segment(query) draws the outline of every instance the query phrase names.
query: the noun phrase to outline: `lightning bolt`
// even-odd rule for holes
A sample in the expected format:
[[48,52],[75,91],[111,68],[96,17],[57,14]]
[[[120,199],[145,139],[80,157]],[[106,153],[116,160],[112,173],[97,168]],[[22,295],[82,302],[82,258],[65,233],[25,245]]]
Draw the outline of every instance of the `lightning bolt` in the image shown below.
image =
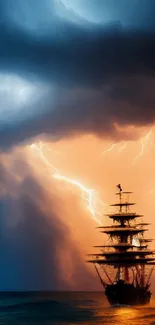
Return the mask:
[[118,150],[119,154],[120,153],[127,147],[127,143],[125,141],[124,143]]
[[[155,144],[154,146],[153,142],[151,138],[152,136],[152,127],[149,132],[142,138],[140,140],[141,148],[140,152],[134,159],[132,164],[134,165],[138,159],[139,160],[144,153],[146,147],[150,145],[151,146],[154,148],[155,148]],[[112,151],[114,148],[115,146],[116,148],[116,143],[113,143],[110,147],[102,152],[101,155],[102,156],[107,153]],[[124,142],[123,145],[121,145],[118,149],[118,154],[122,153],[122,152],[127,146],[127,142]]]
[[62,181],[66,183],[71,184],[78,188],[82,192],[82,196],[84,201],[87,202],[87,208],[90,213],[91,213],[92,217],[97,223],[101,225],[102,224],[100,220],[99,220],[97,216],[103,216],[102,212],[107,205],[99,199],[97,194],[95,190],[91,189],[90,189],[85,186],[79,181],[75,179],[72,179],[64,175],[61,175],[58,169],[52,164],[49,161],[45,156],[44,153],[44,148],[45,148],[51,151],[49,147],[47,147],[44,143],[40,142],[39,145],[34,144],[30,145],[30,148],[36,151],[41,159],[44,163],[46,167],[50,170],[52,177],[57,180]]
[[[110,147],[110,148],[107,149],[102,152],[101,155],[102,156],[106,153],[112,151],[116,145],[114,142]],[[121,146],[118,150],[119,155],[125,148],[126,148],[127,144],[125,141],[122,146],[121,144]]]
[[143,155],[145,146],[144,147],[144,143],[142,139],[140,139],[141,145],[141,149],[140,153],[136,156],[133,162],[133,166],[137,160]]
[[[149,145],[149,141],[151,134],[152,136],[152,127],[149,132],[142,138],[140,139],[141,145],[141,149],[140,153],[136,156],[133,162],[133,166],[137,160],[144,154],[144,151],[147,145],[148,143]],[[146,145],[145,144],[145,140],[147,140]]]
[[34,144],[30,145],[30,148],[35,149],[37,152],[38,150],[38,153],[41,159],[45,164],[52,172],[52,173],[56,175],[57,173],[58,175],[58,169],[53,166],[44,155],[43,153],[43,149],[46,148],[49,150],[47,151],[51,151],[51,150],[48,146],[41,142],[40,142],[38,147],[37,145],[33,143]]
[[114,142],[110,148],[106,150],[101,153],[101,156],[108,152],[112,151],[115,145]]

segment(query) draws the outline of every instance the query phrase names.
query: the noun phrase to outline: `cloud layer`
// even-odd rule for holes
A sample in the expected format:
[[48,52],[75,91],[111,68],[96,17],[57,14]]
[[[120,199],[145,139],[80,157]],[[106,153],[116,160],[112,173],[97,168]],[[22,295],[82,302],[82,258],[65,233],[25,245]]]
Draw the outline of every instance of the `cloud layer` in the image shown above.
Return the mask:
[[[61,2],[52,1],[47,0],[38,7],[34,0],[32,8],[28,1],[26,9],[23,3],[12,4],[14,11],[11,10],[12,6],[7,6],[8,2],[1,2],[1,25],[0,40],[1,44],[0,55],[0,65],[1,73],[8,76],[13,74],[29,81],[33,88],[36,82],[41,83],[38,94],[44,86],[46,91],[39,97],[31,95],[26,104],[20,106],[21,110],[18,114],[24,117],[12,122],[7,120],[4,111],[11,110],[12,106],[7,100],[6,95],[0,90],[4,97],[0,107],[4,117],[3,121],[0,125],[0,147],[7,147],[42,133],[47,133],[58,138],[86,132],[118,138],[124,138],[133,135],[119,134],[115,127],[115,123],[122,125],[146,125],[154,122],[155,115],[154,110],[155,98],[154,93],[155,51],[155,36],[153,24],[153,20],[146,29],[140,25],[135,29],[131,19],[130,29],[121,25],[121,23],[97,24],[89,22],[63,6]],[[151,1],[152,12],[155,12],[154,5]],[[29,111],[33,114],[25,115],[25,111]],[[25,14],[24,19],[20,18]]]

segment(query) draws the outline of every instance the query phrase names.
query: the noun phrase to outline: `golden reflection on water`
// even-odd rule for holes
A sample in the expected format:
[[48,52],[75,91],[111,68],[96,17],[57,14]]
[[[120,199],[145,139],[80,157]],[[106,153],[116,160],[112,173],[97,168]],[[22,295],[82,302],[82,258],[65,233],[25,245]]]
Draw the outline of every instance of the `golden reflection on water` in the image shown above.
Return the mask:
[[[104,324],[107,325],[107,324],[110,325],[114,324],[115,325],[144,325],[144,319],[143,317],[148,310],[137,306],[137,307],[128,306],[120,307],[110,307],[110,306],[106,308],[100,308],[100,310],[98,310],[97,316],[101,319],[103,318],[104,320]],[[151,310],[149,310],[149,315],[151,312]],[[146,324],[148,325],[151,323],[150,322]]]
[[115,316],[119,319],[121,324],[122,324],[122,320],[125,324],[125,321],[127,325],[128,323],[128,321],[134,319],[138,316],[138,310],[131,307],[118,307],[120,308],[116,308],[114,313],[114,317]]
[[[80,292],[78,301],[81,301],[80,307],[86,308],[85,301],[91,302],[91,304],[88,303],[87,307],[89,311],[92,311],[92,314],[90,318],[82,322],[81,321],[81,325],[155,325],[155,297],[153,296],[150,303],[145,305],[137,306],[126,306],[128,305],[120,306],[110,306],[106,298],[102,292],[92,293],[87,292],[83,295],[81,300],[81,294]],[[78,323],[73,323],[75,325]],[[77,300],[77,294],[76,297]]]

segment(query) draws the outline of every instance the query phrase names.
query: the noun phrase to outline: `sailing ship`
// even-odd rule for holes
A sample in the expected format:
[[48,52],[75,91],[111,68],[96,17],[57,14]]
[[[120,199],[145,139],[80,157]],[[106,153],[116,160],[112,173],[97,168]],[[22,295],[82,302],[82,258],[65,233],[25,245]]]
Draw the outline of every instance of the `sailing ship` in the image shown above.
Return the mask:
[[151,276],[155,266],[155,251],[149,249],[149,243],[152,242],[152,239],[145,238],[144,233],[149,229],[145,229],[149,224],[142,221],[138,222],[137,220],[141,220],[142,216],[130,210],[135,203],[130,202],[129,199],[131,192],[123,192],[121,185],[117,184],[118,191],[116,194],[119,199],[117,203],[110,205],[115,207],[116,211],[106,215],[113,221],[111,225],[98,227],[102,233],[108,235],[108,240],[103,246],[93,246],[96,248],[100,248],[100,253],[88,254],[91,258],[88,262],[93,263],[100,280],[104,288],[106,297],[111,305],[143,305],[149,303],[151,298],[150,283]]

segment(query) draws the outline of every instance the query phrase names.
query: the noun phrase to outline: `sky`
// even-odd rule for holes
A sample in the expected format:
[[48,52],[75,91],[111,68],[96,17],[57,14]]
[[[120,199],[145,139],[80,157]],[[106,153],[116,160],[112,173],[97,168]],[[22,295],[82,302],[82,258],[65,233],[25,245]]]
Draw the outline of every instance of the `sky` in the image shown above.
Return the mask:
[[[2,265],[0,272],[0,289],[9,290],[54,289],[83,290],[102,289],[92,267],[86,264],[86,254],[93,251],[91,247],[103,241],[103,237],[95,228],[99,222],[107,224],[108,220],[105,216],[108,204],[114,200],[115,187],[119,182],[127,190],[134,190],[134,199],[137,203],[136,209],[145,214],[145,220],[154,223],[154,205],[155,185],[154,181],[155,133],[154,126],[155,112],[154,108],[155,100],[154,88],[155,84],[155,0],[46,0],[42,1],[32,0],[1,0],[0,5],[0,161],[0,206],[1,240],[0,250]],[[92,192],[95,204],[92,211],[88,201]],[[154,237],[155,226],[152,225],[148,236]]]

